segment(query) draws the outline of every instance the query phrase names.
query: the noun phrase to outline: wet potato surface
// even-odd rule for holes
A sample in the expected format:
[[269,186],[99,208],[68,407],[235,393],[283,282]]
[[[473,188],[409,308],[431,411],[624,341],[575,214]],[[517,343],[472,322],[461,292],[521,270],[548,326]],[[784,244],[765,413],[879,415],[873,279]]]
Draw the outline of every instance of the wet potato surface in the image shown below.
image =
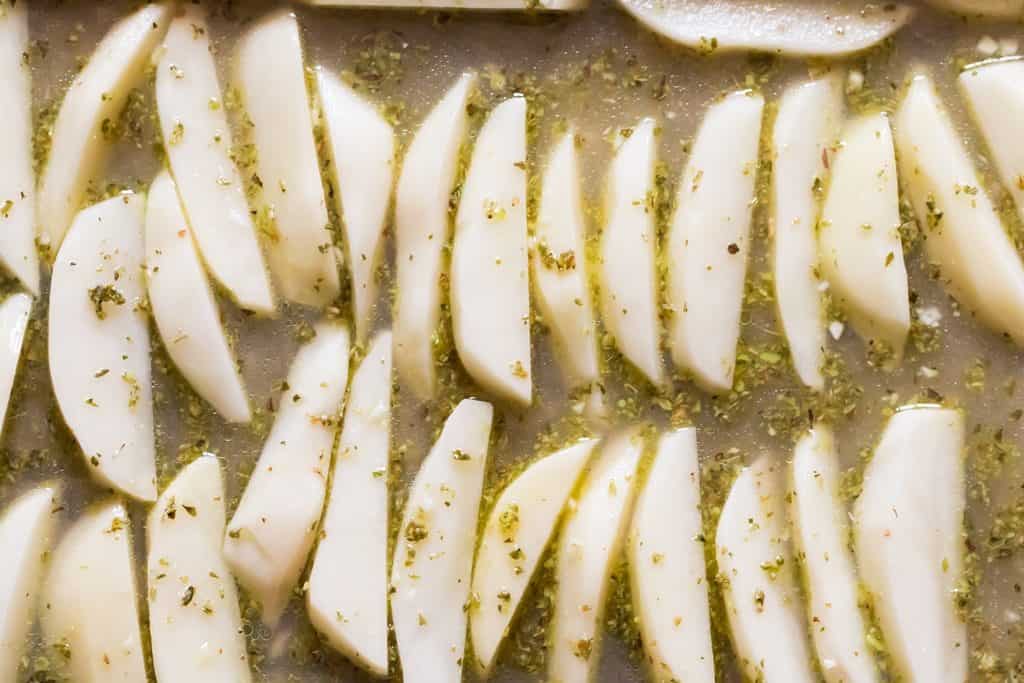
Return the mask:
[[[696,53],[661,42],[606,0],[596,0],[587,12],[567,16],[333,10],[296,7],[308,65],[338,72],[382,108],[398,134],[399,157],[424,116],[464,69],[479,71],[479,92],[471,99],[470,136],[475,136],[491,106],[516,92],[527,96],[529,212],[535,212],[541,170],[559,132],[570,124],[577,130],[590,257],[604,217],[602,189],[616,131],[650,115],[657,120],[658,182],[654,209],[660,236],[667,229],[681,172],[697,127],[708,105],[725,92],[751,87],[766,96],[766,132],[784,87],[830,69],[855,69],[864,75],[864,88],[847,96],[849,112],[894,111],[913,67],[926,65],[997,206],[1018,249],[1024,245],[1022,227],[954,84],[961,67],[980,58],[975,48],[983,36],[1017,39],[1019,25],[975,23],[923,8],[909,25],[882,46],[848,59],[831,61]],[[848,506],[857,494],[860,474],[886,420],[898,406],[918,400],[959,406],[967,414],[967,572],[962,606],[968,622],[972,681],[1005,681],[1024,663],[1020,551],[1024,540],[1024,464],[1020,463],[1024,387],[1018,387],[1021,350],[972,319],[932,279],[912,213],[901,228],[910,287],[913,324],[904,359],[897,369],[885,369],[848,327],[832,326],[826,391],[817,398],[799,385],[788,359],[772,296],[768,194],[771,166],[765,160],[763,136],[734,390],[713,398],[680,377],[656,392],[607,345],[600,346],[610,417],[603,431],[647,420],[660,427],[696,425],[703,479],[705,533],[708,538],[737,468],[766,453],[783,464],[812,417],[831,421],[842,460]],[[228,425],[194,393],[174,369],[154,328],[151,332],[159,489],[202,451],[214,451],[224,463],[230,520],[274,417],[277,397],[294,353],[320,316],[315,310],[280,304],[276,319],[244,314],[219,291],[220,311],[242,368],[254,412],[252,425]],[[53,398],[47,361],[47,273],[36,301],[5,427],[0,465],[0,509],[34,484],[58,478],[64,485],[62,525],[108,494],[94,483]],[[595,429],[582,418],[582,400],[565,386],[535,304],[532,308],[534,399],[528,410],[497,400],[481,514],[505,481],[538,453],[546,454]],[[99,3],[33,2],[29,15],[37,153],[47,145],[47,129],[72,74],[110,25],[135,5],[115,1]],[[392,535],[394,539],[406,489],[448,414],[462,396],[493,399],[471,382],[450,345],[450,322],[443,317],[439,399],[423,404],[398,381],[393,398],[391,477],[393,482]],[[297,594],[273,634],[243,591],[242,612],[256,680],[372,680],[318,639],[306,617],[304,600]],[[145,190],[161,165],[152,79],[146,79],[110,136],[114,149],[103,182]],[[494,681],[530,681],[543,677],[543,626],[550,609],[551,571],[540,572],[499,658]],[[614,576],[599,681],[643,681],[625,572]],[[276,3],[207,3],[210,34],[225,92],[231,84],[229,61],[240,33]],[[35,637],[19,674],[21,680],[60,680],[60,652]],[[715,582],[710,581],[715,651],[721,680],[739,680]],[[394,268],[393,231],[389,224],[375,328],[389,328]],[[149,506],[130,502],[138,585],[145,586],[145,520]],[[351,305],[345,293],[327,314],[351,319]],[[229,120],[240,126],[240,110],[229,108]],[[144,624],[147,602],[139,599]]]

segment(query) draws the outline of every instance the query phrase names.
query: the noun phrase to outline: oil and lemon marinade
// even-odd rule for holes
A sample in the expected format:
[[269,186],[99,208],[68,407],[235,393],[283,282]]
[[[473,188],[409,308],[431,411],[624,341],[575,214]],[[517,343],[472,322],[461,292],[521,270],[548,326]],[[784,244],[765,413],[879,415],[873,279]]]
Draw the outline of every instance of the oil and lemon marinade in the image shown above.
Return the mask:
[[[717,517],[741,466],[771,462],[784,469],[813,418],[830,422],[841,459],[840,498],[852,510],[870,454],[895,409],[912,402],[943,403],[964,409],[966,433],[966,570],[955,595],[967,620],[971,681],[1004,681],[1023,658],[1019,548],[1024,516],[1018,448],[1024,404],[1017,383],[1019,352],[948,297],[925,252],[928,217],[915,224],[912,198],[899,195],[900,239],[908,280],[909,333],[901,361],[893,368],[889,349],[861,342],[835,296],[829,297],[822,392],[802,388],[778,320],[771,252],[771,135],[783,93],[791,84],[834,74],[844,92],[847,119],[897,113],[911,74],[926,67],[936,88],[1015,247],[1021,248],[1021,221],[955,79],[989,41],[1007,45],[1018,36],[1015,25],[974,23],[925,9],[884,45],[848,59],[822,61],[740,54],[697,54],[658,40],[609,2],[595,2],[587,12],[571,16],[326,10],[296,7],[308,69],[318,66],[357,87],[395,130],[399,161],[424,117],[467,69],[478,73],[465,108],[471,141],[496,105],[519,92],[527,99],[527,218],[532,232],[549,155],[569,131],[574,136],[583,200],[584,253],[575,255],[592,275],[599,271],[600,231],[608,216],[604,183],[622,132],[652,117],[656,160],[646,204],[659,242],[668,238],[687,161],[707,108],[723,94],[749,89],[766,99],[756,168],[739,340],[731,390],[712,397],[681,378],[658,390],[624,360],[599,323],[596,343],[607,414],[594,421],[592,395],[564,378],[555,339],[532,300],[532,404],[527,408],[496,400],[481,505],[481,532],[495,498],[535,455],[551,453],[580,439],[646,421],[661,430],[696,426],[706,555],[713,562]],[[231,520],[279,409],[277,403],[297,349],[313,337],[320,312],[279,302],[276,318],[244,314],[221,281],[215,283],[216,303],[251,399],[252,423],[229,424],[188,386],[151,324],[158,491],[205,450],[219,454],[224,472],[227,520]],[[110,495],[95,484],[51,392],[47,339],[49,274],[44,271],[42,293],[34,305],[5,428],[0,500],[5,505],[38,483],[60,482],[61,529]],[[47,157],[54,118],[70,79],[113,23],[136,8],[128,3],[41,3],[28,10],[37,172]],[[391,424],[391,549],[405,531],[399,528],[408,487],[450,411],[463,397],[495,398],[472,381],[457,359],[447,291],[442,291],[436,340],[436,399],[424,402],[399,379],[394,388]],[[255,680],[370,680],[316,635],[306,613],[307,566],[276,629],[267,628],[252,594],[241,592],[241,617]],[[89,188],[85,204],[129,188],[145,190],[166,158],[156,108],[155,72],[150,71],[106,130],[110,161],[102,181]],[[548,668],[545,637],[555,608],[556,555],[546,553],[494,664],[493,681],[542,680]],[[207,27],[234,141],[233,157],[248,190],[258,162],[245,129],[243,102],[230,62],[241,34],[276,4],[210,3]],[[607,632],[595,665],[599,680],[645,680],[625,549],[615,560],[600,630]],[[723,680],[738,680],[740,667],[729,640],[720,584],[710,572],[708,586],[716,670]],[[70,652],[34,632],[19,679],[61,680]],[[383,259],[377,273],[381,295],[369,329],[389,329],[396,284],[394,215],[388,212]],[[137,586],[146,586],[146,521],[151,506],[128,502]],[[326,308],[327,316],[347,320],[355,344],[350,267],[344,265],[339,296]],[[867,614],[867,643],[887,671],[894,666],[876,616]],[[453,225],[473,147],[466,143],[458,159],[448,225]],[[330,179],[324,188],[331,239],[342,250],[346,242]],[[666,375],[671,369],[668,336],[671,314],[662,306],[658,316]],[[322,165],[331,143],[322,121],[313,136]],[[656,431],[651,429],[640,470],[652,468]],[[659,251],[656,275],[663,285],[670,267]],[[139,596],[145,642],[148,601]],[[831,189],[825,182],[815,197],[823,202]],[[317,73],[309,72],[307,84],[315,90]],[[562,252],[549,254],[557,268]]]

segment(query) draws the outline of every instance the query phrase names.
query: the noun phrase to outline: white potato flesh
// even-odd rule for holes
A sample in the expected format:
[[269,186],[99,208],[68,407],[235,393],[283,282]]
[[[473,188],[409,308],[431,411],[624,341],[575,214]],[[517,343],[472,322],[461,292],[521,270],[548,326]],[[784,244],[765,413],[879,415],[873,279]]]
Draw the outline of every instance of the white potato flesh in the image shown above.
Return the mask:
[[207,454],[199,457],[183,469],[163,492],[149,513],[147,525],[147,594],[154,669],[158,681],[188,681],[192,683],[245,682],[251,679],[235,581],[224,562],[221,550],[225,527],[225,490],[220,464],[215,456]]
[[0,654],[0,680],[15,681],[35,616],[44,561],[54,539],[60,489],[55,485],[44,485],[32,489],[9,504],[0,517],[0,548],[4,548],[4,561],[0,565]]
[[841,474],[833,433],[828,427],[817,425],[801,438],[795,448],[792,464],[793,495],[790,499],[790,518],[793,524],[795,545],[805,581],[808,620],[820,667],[827,683],[876,683],[880,678],[874,654],[867,645],[865,624],[858,601],[858,579],[849,542],[849,523],[846,509],[839,496]]
[[261,604],[263,622],[275,627],[287,604],[314,543],[323,507],[338,417],[341,413],[347,384],[350,340],[347,328],[342,324],[326,321],[315,326],[315,337],[297,352],[287,377],[287,388],[281,393],[273,426],[231,521],[224,542],[224,554],[237,579]]
[[828,177],[827,154],[838,138],[844,109],[841,74],[834,74],[790,87],[781,99],[772,133],[771,217],[773,234],[773,271],[779,321],[789,347],[792,363],[801,382],[817,392],[824,388],[822,369],[826,344],[826,327],[824,303],[820,289],[819,261],[816,227],[821,207],[814,191],[815,181],[824,183]]
[[826,4],[816,0],[792,0],[782,4],[764,0],[620,0],[620,4],[649,29],[669,39],[707,54],[719,51],[756,50],[794,55],[838,56],[857,52],[878,44],[900,29],[913,17],[913,8],[906,4],[896,3],[867,6],[855,0],[835,0]]
[[195,234],[183,212],[174,181],[167,171],[160,171],[148,191],[145,223],[146,277],[151,310],[164,345],[175,365],[199,395],[206,400],[229,422],[248,422],[251,417],[248,399],[234,356],[222,327],[218,308],[193,239]]
[[382,8],[461,9],[486,10],[514,10],[573,11],[585,9],[591,0],[306,0],[309,4],[323,6]]
[[282,11],[261,20],[241,37],[235,60],[235,72],[245,109],[251,123],[250,134],[256,150],[258,175],[262,184],[256,203],[266,222],[268,262],[281,294],[292,302],[312,306],[324,306],[336,298],[341,290],[338,266],[330,232],[328,215],[313,132],[313,120],[306,87],[303,54],[298,25],[293,13]]
[[141,305],[145,299],[143,227],[145,196],[134,194],[117,195],[78,213],[55,261],[50,287],[48,349],[51,381],[62,416],[77,440],[90,472],[102,484],[144,501],[155,501],[155,440],[152,399],[148,316]]
[[784,477],[772,455],[765,455],[742,471],[732,487],[721,513],[716,533],[715,547],[719,570],[726,580],[723,593],[732,640],[744,674],[751,680],[762,680],[766,683],[812,683],[817,680],[809,644],[794,560],[789,541],[790,534],[786,521]]
[[964,416],[957,410],[924,405],[904,408],[891,417],[864,475],[863,490],[855,505],[853,519],[855,546],[862,581],[870,596],[891,657],[901,678],[909,683],[961,683],[968,678],[968,646],[966,628],[955,607],[957,586],[964,569],[964,533],[965,487],[963,466]]
[[628,550],[629,572],[635,613],[642,636],[649,671],[655,679],[707,683],[715,681],[706,568],[702,530],[700,480],[696,432],[693,427],[664,434],[659,440],[655,458],[637,500],[630,531]]
[[142,682],[147,680],[144,644],[141,637],[132,549],[130,520],[123,504],[115,500],[86,510],[63,537],[49,560],[49,570],[43,582],[40,606],[43,643],[60,644],[72,653],[66,664],[70,679],[78,683]]
[[444,266],[443,251],[449,235],[449,203],[458,167],[460,152],[467,130],[466,105],[476,78],[471,72],[461,76],[420,125],[405,154],[396,190],[395,209],[396,243],[396,275],[394,325],[395,361],[398,375],[418,399],[425,400],[433,396],[437,384],[434,362],[434,337],[440,321],[441,305],[441,279]]
[[245,193],[243,178],[231,157],[233,141],[215,65],[204,10],[198,5],[186,4],[172,22],[165,38],[156,73],[155,90],[160,127],[169,163],[199,250],[212,277],[222,285],[241,308],[264,314],[274,312],[274,302],[268,274]]
[[4,7],[0,17],[0,102],[4,102],[5,120],[0,136],[5,158],[0,170],[0,265],[19,280],[34,296],[39,294],[39,261],[35,242],[36,234],[35,177],[33,167],[33,125],[31,99],[31,76],[29,66],[24,56],[29,48],[28,4],[24,2]]
[[593,679],[600,660],[604,613],[609,587],[610,576],[621,553],[628,530],[635,491],[638,465],[644,449],[643,428],[633,427],[612,436],[604,443],[586,475],[577,499],[569,504],[558,538],[555,606],[551,624],[547,680],[560,683],[583,683]]
[[929,4],[972,17],[984,17],[1004,19],[1020,18],[1024,10],[1024,0],[928,0]]
[[473,578],[473,594],[478,600],[470,615],[471,638],[475,652],[476,663],[482,673],[490,675],[498,652],[537,567],[556,530],[567,501],[577,485],[581,473],[597,443],[597,439],[584,439],[575,444],[532,463],[506,487],[491,510],[477,550]]
[[551,332],[562,369],[568,383],[574,388],[587,386],[598,380],[599,374],[595,322],[588,277],[585,244],[586,224],[582,206],[581,179],[574,131],[570,129],[556,145],[547,163],[542,182],[541,195],[532,251],[532,268],[538,307]]
[[894,120],[895,137],[901,184],[910,199],[926,237],[925,246],[927,257],[940,271],[940,280],[965,308],[996,332],[1008,334],[1018,345],[1024,345],[1024,266],[973,166],[957,132],[941,106],[930,77],[922,74],[914,78]]
[[632,128],[621,129],[617,135],[618,147],[610,166],[606,188],[606,223],[601,237],[598,270],[600,286],[600,305],[604,326],[625,358],[653,384],[661,384],[665,378],[660,349],[661,332],[658,311],[658,286],[656,268],[656,229],[654,212],[648,201],[653,191],[656,155],[655,132],[656,122],[650,118],[645,118]]
[[764,98],[747,90],[730,94],[709,108],[699,130],[679,185],[676,211],[668,236],[668,298],[673,311],[670,327],[671,351],[676,366],[691,373],[699,385],[711,392],[727,392],[732,386],[750,241],[749,235],[757,171],[761,123],[764,106]]
[[395,549],[391,574],[391,609],[400,662],[405,680],[411,683],[457,683],[461,682],[467,626],[466,605],[469,599],[474,546],[493,412],[490,403],[467,399],[460,402],[447,420],[438,439],[422,463],[410,490]]
[[896,161],[888,115],[879,112],[852,119],[844,127],[839,148],[832,162],[832,177],[822,211],[818,232],[821,269],[836,303],[847,315],[854,329],[867,343],[892,352],[894,363],[901,359],[910,324],[908,281],[899,230],[901,224]]
[[9,296],[0,306],[0,432],[1,434],[18,368],[33,301],[29,294],[17,293]]
[[515,95],[496,106],[479,132],[463,187],[455,224],[451,260],[451,299],[454,340],[461,362],[473,379],[490,392],[523,405],[530,405],[532,397],[529,273],[527,248],[526,99]]
[[143,81],[150,56],[163,37],[171,18],[172,3],[148,4],[116,23],[99,43],[83,69],[77,74],[66,92],[54,124],[50,151],[38,185],[37,217],[43,240],[56,252],[85,197],[90,181],[96,181],[102,172],[111,147],[104,137],[102,129],[104,120],[117,120],[131,90]]
[[392,341],[390,332],[381,332],[374,338],[366,355],[353,376],[333,470],[331,489],[306,593],[307,612],[313,625],[334,647],[378,677],[388,674],[387,550],[388,540],[388,471],[390,450]]
[[317,68],[318,93],[334,172],[338,186],[335,195],[338,213],[342,219],[351,277],[356,342],[363,343],[367,339],[378,298],[377,270],[383,255],[384,232],[394,180],[395,150],[395,132],[375,106],[357,94],[338,77],[322,68]]
[[1004,188],[1014,199],[1018,214],[1024,220],[1024,150],[1017,142],[1018,126],[1024,115],[1024,60],[1008,60],[973,66],[962,72],[958,78],[958,83],[973,116],[983,136]]

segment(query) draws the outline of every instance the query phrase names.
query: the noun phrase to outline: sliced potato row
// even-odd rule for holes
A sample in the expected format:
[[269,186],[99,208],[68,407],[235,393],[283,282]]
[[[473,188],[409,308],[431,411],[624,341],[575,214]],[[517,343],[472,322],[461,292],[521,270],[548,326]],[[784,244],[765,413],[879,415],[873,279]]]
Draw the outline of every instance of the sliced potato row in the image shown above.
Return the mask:
[[[633,601],[649,670],[656,679],[714,681],[706,558],[696,431],[690,428],[668,433],[650,445],[644,425],[622,430],[603,441],[584,440],[531,463],[502,490],[487,515],[479,543],[476,536],[493,410],[487,403],[467,398],[454,409],[409,489],[391,567],[387,569],[387,501],[388,406],[389,338],[378,337],[356,373],[334,468],[332,496],[322,526],[317,520],[324,499],[311,492],[283,499],[272,485],[302,487],[295,476],[313,463],[271,469],[266,452],[233,520],[225,525],[224,486],[218,459],[205,454],[184,468],[151,508],[147,523],[146,591],[154,668],[159,680],[248,680],[250,676],[234,578],[262,602],[264,620],[273,627],[287,603],[319,531],[305,602],[313,623],[330,643],[376,676],[389,674],[387,647],[389,606],[403,675],[415,681],[460,681],[467,658],[482,675],[490,674],[541,561],[555,562],[555,603],[549,630],[548,679],[568,682],[592,680],[598,665],[611,573],[625,551]],[[745,676],[767,682],[816,681],[818,670],[829,683],[882,681],[863,608],[873,609],[896,671],[908,681],[963,681],[967,664],[966,630],[954,604],[964,559],[964,417],[958,410],[922,404],[903,407],[889,420],[864,474],[863,490],[849,515],[839,497],[839,458],[831,430],[819,424],[798,441],[788,473],[775,455],[764,455],[739,473],[721,510],[712,546],[732,641]],[[37,603],[45,640],[72,649],[66,665],[81,682],[143,677],[145,668],[127,510],[117,499],[89,509],[68,530],[46,563],[60,506],[58,487],[43,485],[14,502],[0,519],[0,536],[12,553],[0,576],[0,671],[16,671]],[[323,369],[324,352],[343,339],[325,329],[299,354],[290,380]],[[278,443],[291,419],[281,415],[267,445]],[[243,523],[258,505],[263,516],[246,528]],[[324,399],[341,401],[328,387]]]

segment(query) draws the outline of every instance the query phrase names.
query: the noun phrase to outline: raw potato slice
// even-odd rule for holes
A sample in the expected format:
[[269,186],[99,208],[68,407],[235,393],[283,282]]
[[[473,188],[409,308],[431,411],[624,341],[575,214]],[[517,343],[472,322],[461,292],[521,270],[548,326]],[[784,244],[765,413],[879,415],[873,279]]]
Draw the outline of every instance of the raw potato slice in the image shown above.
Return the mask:
[[48,348],[51,381],[63,418],[76,438],[89,469],[99,482],[140,500],[152,501],[156,499],[155,470],[155,441],[151,384],[150,346],[147,314],[141,305],[145,297],[143,277],[144,248],[143,235],[144,195],[125,194],[108,199],[78,213],[54,264],[50,290]]
[[560,683],[583,683],[592,680],[600,659],[604,609],[607,601],[610,575],[621,552],[627,533],[636,485],[637,469],[644,448],[643,427],[634,427],[619,433],[606,441],[585,478],[575,506],[571,502],[558,539],[557,589],[548,656],[548,681]]
[[996,332],[1008,334],[1018,345],[1024,345],[1024,266],[997,213],[988,194],[981,185],[972,163],[948,117],[942,109],[930,78],[919,74],[913,80],[894,121],[900,178],[926,235],[925,246],[928,259],[939,268],[941,280],[964,307]]
[[49,571],[44,580],[40,605],[43,642],[50,645],[59,644],[73,655],[65,663],[71,679],[77,683],[110,683],[116,681],[138,682],[147,680],[144,645],[141,638],[132,550],[130,521],[124,505],[115,500],[85,511],[63,537],[49,561]]
[[493,411],[489,403],[467,399],[459,403],[447,420],[437,441],[422,463],[410,490],[394,554],[391,576],[390,596],[395,635],[404,678],[409,683],[458,683],[462,678],[467,621],[466,606],[469,600],[473,553]]
[[880,677],[873,653],[867,644],[865,623],[858,602],[858,579],[849,543],[849,525],[846,509],[839,496],[841,474],[833,434],[829,428],[819,425],[804,435],[796,445],[792,465],[793,495],[790,499],[790,518],[793,522],[795,545],[804,577],[811,634],[823,675],[828,683],[876,683]]
[[764,105],[763,97],[747,91],[730,94],[709,108],[699,130],[679,186],[676,211],[668,236],[668,296],[673,312],[670,335],[673,359],[677,367],[690,371],[699,385],[712,392],[727,392],[732,386],[749,249],[749,235],[757,169],[761,122]]
[[817,392],[824,388],[822,369],[826,344],[825,310],[820,287],[819,264],[816,228],[820,207],[814,191],[815,183],[825,183],[829,169],[826,163],[828,150],[838,138],[844,107],[841,75],[835,74],[796,85],[787,91],[780,102],[772,133],[773,165],[771,196],[771,217],[773,233],[773,270],[779,320],[787,342],[795,371],[803,384]]
[[336,429],[336,419],[341,413],[348,377],[349,333],[343,325],[326,321],[316,325],[314,339],[298,350],[287,377],[287,387],[281,394],[274,423],[223,540],[225,557],[240,583],[262,604],[262,621],[273,628],[285,609],[315,540],[323,506]]
[[317,74],[319,98],[330,150],[330,156],[338,186],[335,196],[338,213],[342,217],[351,273],[356,342],[364,343],[373,322],[373,315],[378,299],[377,269],[383,254],[383,242],[385,223],[389,210],[392,187],[394,183],[395,135],[390,125],[376,109],[333,74],[318,67]]
[[439,326],[441,307],[441,279],[444,266],[443,251],[449,235],[449,203],[467,126],[466,104],[476,79],[474,74],[464,73],[422,123],[406,152],[396,190],[395,211],[396,233],[396,274],[394,327],[395,359],[398,375],[418,399],[427,400],[433,396],[436,384],[434,360],[434,336]]
[[33,125],[31,101],[31,73],[24,56],[28,52],[29,35],[27,3],[5,5],[0,16],[0,102],[4,102],[4,123],[0,137],[4,151],[4,162],[0,167],[0,264],[13,275],[36,297],[39,293],[39,261],[35,242],[36,232],[35,179],[33,167]]
[[972,17],[985,17],[1006,19],[1013,18],[1019,18],[1024,12],[1024,0],[928,0],[929,4]]
[[817,680],[813,667],[793,558],[789,545],[789,531],[786,526],[785,491],[782,474],[771,461],[772,455],[766,455],[742,471],[732,487],[721,513],[715,539],[719,572],[725,577],[724,598],[733,643],[745,675],[751,680],[762,680],[768,683],[812,683]]
[[246,682],[251,678],[236,586],[222,556],[221,547],[225,526],[225,490],[219,462],[215,456],[207,454],[199,457],[179,473],[150,510],[147,524],[149,624],[156,677],[161,681],[186,681],[193,683]]
[[656,155],[654,119],[646,118],[630,129],[622,129],[617,137],[619,145],[609,171],[606,192],[606,224],[601,238],[599,264],[601,310],[605,329],[612,335],[619,350],[652,384],[659,385],[664,379],[660,345],[661,330],[658,315],[658,288],[656,270],[656,248],[655,215],[648,201],[654,189],[654,171]]
[[567,383],[573,388],[587,386],[598,380],[599,374],[595,322],[588,280],[584,241],[586,228],[582,204],[580,172],[574,131],[570,129],[562,138],[549,158],[543,180],[532,254],[533,275],[538,305],[545,321],[550,328]]
[[340,279],[331,234],[313,132],[313,121],[306,87],[302,48],[297,21],[292,12],[282,11],[261,20],[242,37],[236,54],[235,70],[256,151],[258,173],[261,183],[260,197],[256,200],[266,222],[268,261],[282,295],[295,303],[313,306],[323,306],[335,299],[340,291]]
[[454,341],[461,361],[470,375],[487,390],[527,406],[532,399],[530,324],[529,267],[527,251],[526,180],[526,98],[517,95],[501,103],[491,113],[478,135],[463,187],[456,219],[451,259],[451,298]]
[[57,485],[45,485],[31,490],[9,504],[0,519],[0,546],[4,553],[4,561],[0,565],[0,654],[0,681],[15,681],[34,618],[44,560],[54,538],[59,492]]
[[573,11],[585,9],[591,0],[306,0],[310,4],[324,6],[385,8],[430,8],[441,9],[520,10],[561,11]]
[[114,25],[98,45],[85,66],[75,77],[65,95],[53,128],[51,148],[39,182],[37,209],[42,238],[56,254],[79,207],[83,204],[90,181],[97,181],[111,150],[101,130],[104,120],[117,120],[131,90],[142,82],[151,53],[160,42],[170,22],[172,3],[147,4]]
[[217,306],[193,240],[194,232],[183,214],[175,184],[168,172],[161,171],[149,189],[145,221],[146,273],[151,309],[164,345],[176,366],[200,396],[207,400],[228,422],[248,422],[251,416],[246,392],[237,368],[237,363],[223,331]]
[[156,74],[155,92],[161,130],[169,163],[198,247],[211,274],[228,292],[241,308],[265,314],[274,312],[274,302],[268,274],[245,193],[242,177],[231,157],[233,142],[211,48],[204,10],[194,4],[185,4],[180,15],[173,19],[165,39]]
[[928,405],[906,407],[891,417],[864,475],[863,490],[854,507],[854,534],[861,578],[871,598],[890,656],[906,683],[963,683],[968,677],[968,646],[966,628],[955,607],[957,587],[964,569],[964,533],[965,487],[963,466],[964,418],[960,411]]
[[892,356],[891,362],[896,365],[901,357],[910,325],[908,282],[899,230],[901,224],[896,163],[889,120],[886,114],[880,113],[852,119],[844,128],[839,148],[832,162],[832,178],[824,204],[818,232],[822,274],[829,283],[835,301],[848,316],[855,331],[870,345]]
[[1024,150],[1017,142],[1017,128],[1024,115],[1024,60],[1010,60],[977,65],[969,68],[960,74],[958,83],[976,122],[985,140],[989,152],[995,164],[1004,187],[1013,198],[1019,215],[1024,219]]
[[639,494],[633,516],[628,548],[632,597],[650,672],[654,680],[712,683],[716,680],[712,646],[708,592],[700,504],[701,499],[696,430],[692,427],[665,434],[660,438],[655,458],[645,484]]
[[19,364],[23,344],[32,307],[32,299],[28,294],[18,293],[10,296],[0,304],[0,434],[2,430]]
[[477,551],[473,579],[473,594],[478,601],[471,613],[471,634],[477,665],[484,675],[489,675],[493,668],[497,654],[522,598],[562,516],[563,508],[575,488],[581,473],[597,443],[597,439],[584,439],[569,447],[541,459],[532,464],[505,488],[491,510]]
[[836,0],[826,3],[816,0],[792,0],[782,4],[765,0],[618,0],[625,9],[651,30],[669,39],[708,54],[718,51],[754,50],[795,55],[839,56],[863,50],[880,43],[905,25],[913,15],[913,8],[905,4],[880,4],[871,6],[852,0]]
[[392,342],[390,332],[381,332],[375,338],[352,380],[332,478],[331,490],[306,594],[307,611],[314,627],[327,638],[329,643],[375,675],[383,677],[388,674],[387,550],[388,538],[388,474],[390,441]]

